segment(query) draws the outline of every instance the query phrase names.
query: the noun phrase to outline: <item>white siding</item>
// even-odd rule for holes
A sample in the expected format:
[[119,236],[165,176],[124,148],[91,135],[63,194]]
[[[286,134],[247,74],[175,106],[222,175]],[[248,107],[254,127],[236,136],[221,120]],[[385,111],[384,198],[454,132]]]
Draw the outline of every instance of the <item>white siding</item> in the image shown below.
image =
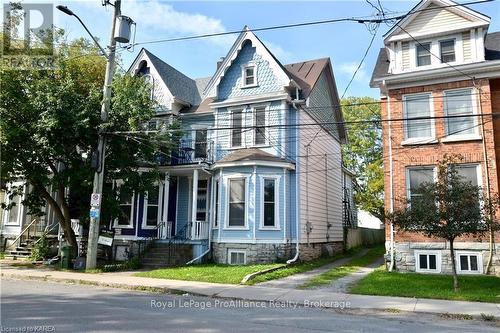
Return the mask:
[[[411,23],[406,26],[405,30],[412,34],[420,34],[435,33],[441,31],[450,30],[456,27],[460,27],[471,22],[465,18],[454,13],[446,9],[438,9],[434,10],[428,10],[420,12],[413,20]],[[436,7],[436,5],[432,4],[427,7],[429,8]]]
[[464,32],[462,33],[463,53],[464,61],[466,62],[472,60],[471,43],[470,36],[470,32]]
[[410,62],[410,43],[408,42],[403,42],[402,45],[402,64],[403,70],[408,69],[409,69],[411,65]]
[[[305,126],[300,128],[300,147],[298,163],[300,163],[299,173],[300,181],[300,202],[301,242],[316,243],[330,241],[342,241],[343,237],[342,228],[342,177],[340,143],[325,131],[321,130],[318,134],[318,126]],[[301,124],[315,122],[306,112],[302,111],[299,116]],[[307,221],[312,226],[311,233],[307,234]],[[307,146],[310,142],[309,158],[305,157],[307,153]],[[331,237],[327,240],[327,234]],[[331,227],[327,228],[330,222]]]

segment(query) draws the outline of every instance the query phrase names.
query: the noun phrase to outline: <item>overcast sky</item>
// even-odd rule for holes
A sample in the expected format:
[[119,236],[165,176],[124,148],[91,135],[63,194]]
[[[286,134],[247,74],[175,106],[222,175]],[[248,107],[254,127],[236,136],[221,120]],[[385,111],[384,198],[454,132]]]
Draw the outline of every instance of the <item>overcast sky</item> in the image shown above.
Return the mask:
[[[204,1],[192,2],[188,1],[134,0],[123,0],[122,14],[129,16],[137,23],[137,42],[167,38],[239,30],[246,25],[253,28],[346,17],[373,15],[376,11],[365,1],[273,1]],[[284,29],[256,33],[283,64],[324,57],[331,58],[339,92],[342,93],[365,51],[372,36],[362,23],[333,23],[329,24]],[[227,53],[236,35],[166,43],[157,43],[144,46],[163,60],[192,78],[210,76],[214,73],[217,60]],[[102,7],[100,0],[87,1],[62,1],[53,3],[67,5],[87,23],[90,29],[103,43],[108,41],[112,7]],[[379,48],[383,46],[382,35],[389,30],[389,25],[382,24],[366,60],[346,96],[378,96],[378,90],[369,88],[369,81]],[[75,18],[69,17],[56,11],[56,23],[67,31],[69,38],[88,37]],[[500,31],[500,1],[470,6],[491,17],[490,32]],[[411,9],[419,1],[380,1],[387,12],[400,14]],[[124,67],[128,67],[142,47],[136,47],[134,52],[122,52]]]

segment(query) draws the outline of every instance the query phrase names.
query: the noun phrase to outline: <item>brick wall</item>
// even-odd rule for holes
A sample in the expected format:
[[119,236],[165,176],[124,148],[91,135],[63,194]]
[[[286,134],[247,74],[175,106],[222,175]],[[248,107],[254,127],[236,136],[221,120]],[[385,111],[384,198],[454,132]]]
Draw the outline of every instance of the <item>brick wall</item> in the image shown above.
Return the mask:
[[[385,189],[385,210],[390,211],[391,177],[389,170],[389,143],[392,143],[392,155],[393,169],[392,182],[394,206],[404,204],[399,200],[406,198],[406,166],[417,166],[436,165],[438,161],[442,159],[444,154],[461,154],[464,158],[463,163],[477,163],[481,165],[482,179],[483,188],[486,188],[487,180],[485,159],[482,140],[451,142],[445,142],[445,119],[434,119],[436,143],[410,146],[401,144],[404,140],[404,130],[402,121],[383,123],[383,140],[385,175],[384,179]],[[500,137],[499,131],[494,131],[495,127],[500,126],[500,122],[493,123],[492,110],[500,108],[500,85],[498,81],[476,80],[476,86],[480,92],[477,96],[477,111],[488,115],[476,118],[479,124],[484,123],[484,134],[486,146],[486,153],[490,193],[494,194],[498,192],[497,156],[500,156],[500,140],[495,147],[495,133]],[[444,116],[443,90],[473,87],[471,80],[455,82],[390,90],[387,98],[382,100],[382,119],[388,119],[390,110],[390,119],[399,119],[404,118],[402,98],[406,94],[431,92],[433,97],[434,117]],[[421,241],[438,242],[443,241],[438,239],[430,239],[418,233],[405,233],[397,231],[395,237],[396,242],[414,242]],[[477,129],[477,133],[483,138],[481,124]],[[390,230],[386,227],[386,239],[390,238]],[[464,238],[456,241],[474,240],[471,238]],[[389,138],[389,126],[391,126],[391,138]],[[500,241],[500,234],[497,234],[496,239]],[[493,93],[494,102],[492,107]]]

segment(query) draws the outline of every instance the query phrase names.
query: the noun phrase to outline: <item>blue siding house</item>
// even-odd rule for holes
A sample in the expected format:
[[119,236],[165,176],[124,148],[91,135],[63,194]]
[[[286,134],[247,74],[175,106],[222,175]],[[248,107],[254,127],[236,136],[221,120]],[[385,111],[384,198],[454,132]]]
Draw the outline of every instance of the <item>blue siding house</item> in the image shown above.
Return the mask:
[[180,121],[185,134],[178,147],[160,167],[162,178],[154,194],[121,199],[122,217],[109,225],[115,230],[114,252],[117,259],[132,251],[139,240],[154,239],[156,244],[191,246],[187,259],[197,261],[211,259],[218,263],[240,264],[282,261],[307,260],[340,251],[343,245],[344,202],[343,171],[340,146],[346,138],[341,110],[331,63],[329,59],[319,59],[284,65],[280,63],[266,47],[249,29],[245,27],[225,57],[218,63],[215,74],[208,78],[192,79],[172,67],[147,50],[142,49],[130,68],[131,74],[145,76],[153,86],[153,96],[160,105],[155,119],[147,124],[152,130],[162,122]]

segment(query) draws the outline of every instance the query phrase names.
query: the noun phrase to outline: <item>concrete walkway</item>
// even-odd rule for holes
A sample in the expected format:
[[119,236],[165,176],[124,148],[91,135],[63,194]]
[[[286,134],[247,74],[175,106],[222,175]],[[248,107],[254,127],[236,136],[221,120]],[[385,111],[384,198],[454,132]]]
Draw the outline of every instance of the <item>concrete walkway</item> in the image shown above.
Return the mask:
[[368,251],[368,249],[363,249],[355,254],[355,255],[337,260],[331,263],[309,271],[288,276],[281,279],[273,280],[257,284],[258,286],[267,287],[277,288],[296,289],[311,279],[328,271],[333,268],[341,266],[346,264],[352,260],[360,257],[365,255]]
[[236,299],[259,302],[271,302],[285,306],[296,306],[329,308],[346,310],[353,309],[367,309],[376,310],[397,309],[401,311],[435,313],[469,314],[480,317],[481,313],[493,315],[500,319],[500,304],[472,302],[451,301],[411,298],[376,296],[355,295],[331,292],[320,290],[296,290],[285,288],[220,284],[147,278],[132,276],[132,273],[111,273],[93,274],[24,268],[0,265],[2,279],[28,279],[52,281],[57,282],[90,284],[111,287],[167,292],[181,294],[185,293],[211,297]]
[[338,279],[334,281],[330,284],[325,286],[320,286],[313,289],[317,289],[326,290],[332,292],[343,293],[347,293],[350,286],[365,277],[383,264],[384,260],[382,257],[371,264],[365,267],[361,267],[359,270],[344,277]]

